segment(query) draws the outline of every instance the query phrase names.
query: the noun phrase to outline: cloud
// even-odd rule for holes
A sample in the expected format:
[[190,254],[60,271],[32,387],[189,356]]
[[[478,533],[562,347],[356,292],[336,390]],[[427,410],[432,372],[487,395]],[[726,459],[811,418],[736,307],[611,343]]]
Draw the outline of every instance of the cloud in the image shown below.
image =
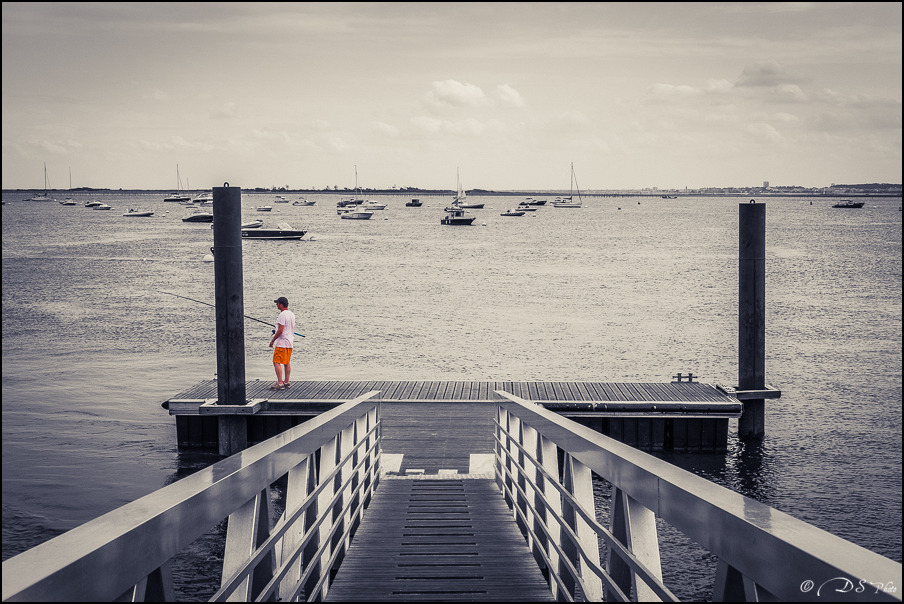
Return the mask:
[[389,137],[394,138],[398,137],[400,132],[398,128],[390,124],[383,122],[374,122],[373,127],[374,131],[382,135]]
[[476,85],[463,83],[453,80],[446,80],[441,82],[437,81],[432,83],[432,88],[425,96],[425,101],[428,106],[437,108],[456,107],[474,107],[486,104],[488,100],[482,89]]
[[502,84],[497,86],[494,95],[500,104],[505,106],[521,108],[528,106],[519,92],[507,84]]
[[782,137],[778,130],[771,125],[763,122],[748,124],[745,129],[746,131],[752,138],[766,142],[779,142],[782,138]]
[[779,63],[774,60],[760,62],[744,68],[735,85],[738,87],[773,87],[793,83],[790,75],[786,73]]

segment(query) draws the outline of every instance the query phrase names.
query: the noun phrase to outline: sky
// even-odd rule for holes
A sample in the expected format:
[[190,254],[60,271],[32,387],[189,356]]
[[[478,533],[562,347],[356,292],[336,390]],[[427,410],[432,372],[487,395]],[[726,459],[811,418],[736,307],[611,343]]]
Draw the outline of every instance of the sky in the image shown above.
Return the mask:
[[409,187],[455,189],[459,175],[463,189],[568,190],[572,163],[581,190],[774,186],[826,187],[835,184],[902,183],[902,3],[511,3],[74,3],[2,2],[2,188],[43,188],[45,163],[51,188],[83,187],[175,190],[178,176],[194,190],[215,186],[315,188],[353,188],[356,174],[361,188]]

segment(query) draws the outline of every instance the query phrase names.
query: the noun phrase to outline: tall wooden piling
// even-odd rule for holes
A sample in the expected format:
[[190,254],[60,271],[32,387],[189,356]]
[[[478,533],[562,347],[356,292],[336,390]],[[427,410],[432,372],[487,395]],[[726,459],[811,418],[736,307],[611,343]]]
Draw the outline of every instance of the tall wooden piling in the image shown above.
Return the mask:
[[[217,360],[217,405],[246,405],[242,250],[241,229],[241,188],[229,186],[226,182],[223,187],[213,187],[213,210],[215,218],[213,224],[214,246]],[[247,447],[247,432],[244,417],[226,414],[218,416],[219,430],[219,454],[231,455]]]
[[[765,204],[751,202],[739,204],[739,368],[738,391],[765,390]],[[743,412],[739,420],[739,436],[745,438],[761,437],[765,432],[765,402],[763,397],[743,400]]]

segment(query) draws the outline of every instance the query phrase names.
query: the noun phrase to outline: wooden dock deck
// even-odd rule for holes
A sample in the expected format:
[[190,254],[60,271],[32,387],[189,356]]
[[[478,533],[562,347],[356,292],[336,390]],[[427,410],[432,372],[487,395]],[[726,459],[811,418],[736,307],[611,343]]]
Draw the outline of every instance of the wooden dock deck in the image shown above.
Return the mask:
[[407,479],[383,480],[379,485],[324,601],[503,601],[554,601],[549,588],[494,480],[452,479]]
[[[459,428],[462,422],[470,424],[470,429],[490,435],[494,405],[499,399],[494,391],[501,390],[534,402],[613,438],[644,450],[721,451],[727,447],[728,419],[739,417],[743,407],[741,402],[713,385],[699,382],[630,383],[560,381],[369,381],[311,380],[292,383],[288,390],[269,390],[272,381],[255,381],[246,383],[247,405],[225,406],[216,404],[217,380],[205,380],[164,402],[163,407],[176,417],[177,438],[180,448],[216,448],[220,437],[218,418],[228,414],[246,416],[248,443],[260,442],[340,404],[370,391],[380,390],[379,400],[385,403],[383,415],[385,426],[417,420],[428,414],[444,416]],[[392,430],[384,430],[386,442],[409,450],[410,436],[393,442]],[[456,466],[467,466],[467,458],[455,457]],[[461,447],[450,441],[448,451],[460,451]],[[453,432],[441,428],[428,438],[437,438],[439,433]]]

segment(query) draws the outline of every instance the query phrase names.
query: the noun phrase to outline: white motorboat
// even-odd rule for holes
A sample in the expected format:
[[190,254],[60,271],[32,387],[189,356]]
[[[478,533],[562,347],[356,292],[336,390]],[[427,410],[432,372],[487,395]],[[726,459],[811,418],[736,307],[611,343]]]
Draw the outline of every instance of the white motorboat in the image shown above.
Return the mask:
[[292,206],[314,206],[316,202],[314,201],[310,201],[304,198],[300,199],[302,200],[297,200],[293,202]]
[[287,240],[297,240],[302,238],[307,233],[304,230],[294,229],[287,223],[279,223],[277,229],[268,229],[258,228],[250,229],[242,228],[241,235],[243,239],[264,239]]
[[184,216],[182,219],[183,222],[212,222],[214,217],[213,212],[197,209],[195,211]]
[[101,203],[98,205],[93,206],[94,211],[95,210],[111,210],[112,208],[113,207],[107,204]]
[[266,206],[260,206],[256,207],[256,211],[263,212],[268,212],[272,211],[272,206],[268,206],[264,205]]
[[370,210],[366,210],[356,207],[340,213],[340,218],[345,219],[364,220],[369,219],[374,215],[374,211]]
[[129,209],[129,211],[122,216],[131,217],[149,217],[154,215],[154,211],[148,210],[143,210]]

